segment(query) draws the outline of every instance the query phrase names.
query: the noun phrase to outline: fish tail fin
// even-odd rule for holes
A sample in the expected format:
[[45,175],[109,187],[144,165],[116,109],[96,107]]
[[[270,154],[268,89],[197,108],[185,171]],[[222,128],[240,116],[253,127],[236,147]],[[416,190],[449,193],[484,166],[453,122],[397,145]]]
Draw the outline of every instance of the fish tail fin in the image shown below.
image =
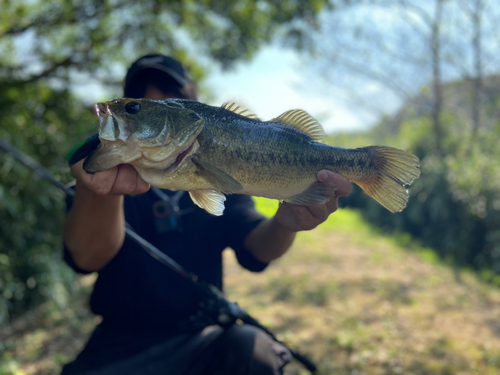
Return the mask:
[[400,212],[406,207],[409,197],[406,187],[412,183],[420,174],[420,166],[419,159],[415,156],[409,153],[395,148],[379,146],[371,146],[365,148],[371,150],[373,165],[371,172],[364,178],[354,181],[357,184],[370,196],[391,212]]

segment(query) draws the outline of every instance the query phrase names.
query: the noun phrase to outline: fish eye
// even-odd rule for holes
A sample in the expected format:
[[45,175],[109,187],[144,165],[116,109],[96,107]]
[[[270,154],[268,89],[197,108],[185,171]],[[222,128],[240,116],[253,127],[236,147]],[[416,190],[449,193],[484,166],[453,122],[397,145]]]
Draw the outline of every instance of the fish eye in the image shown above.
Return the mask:
[[135,114],[140,111],[141,107],[141,106],[139,103],[135,102],[129,102],[124,107],[126,112],[130,114]]

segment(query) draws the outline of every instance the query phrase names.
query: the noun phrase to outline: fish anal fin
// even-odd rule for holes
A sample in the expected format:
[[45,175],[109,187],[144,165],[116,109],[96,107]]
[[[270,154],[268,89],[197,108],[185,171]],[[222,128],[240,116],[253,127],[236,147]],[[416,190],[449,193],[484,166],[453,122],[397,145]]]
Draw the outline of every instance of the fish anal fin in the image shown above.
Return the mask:
[[224,209],[224,203],[226,199],[225,195],[215,190],[209,189],[202,189],[198,190],[188,191],[192,200],[196,205],[205,210],[209,213],[216,216],[222,216]]
[[417,178],[420,176],[420,168],[419,159],[415,156],[405,151],[389,147],[377,146],[365,147],[371,151],[374,168],[368,176],[359,180],[352,180],[358,185],[369,195],[383,206],[393,213],[402,211],[406,207],[409,196],[406,188]]
[[285,125],[293,127],[307,134],[313,138],[313,140],[320,142],[326,137],[324,130],[320,123],[305,111],[298,109],[293,110],[289,110],[278,117],[271,120],[269,122],[279,123]]
[[195,157],[193,157],[192,160],[197,166],[200,172],[212,185],[215,189],[223,193],[228,194],[236,193],[244,188],[239,182],[229,175],[223,171],[218,168]]
[[251,119],[258,120],[260,120],[260,118],[246,109],[240,106],[233,102],[226,102],[220,107],[222,108],[233,112],[239,115],[247,117]]
[[309,188],[302,192],[296,195],[286,199],[284,201],[292,204],[303,205],[316,205],[323,204],[335,197],[336,190],[333,186],[318,182],[314,182]]

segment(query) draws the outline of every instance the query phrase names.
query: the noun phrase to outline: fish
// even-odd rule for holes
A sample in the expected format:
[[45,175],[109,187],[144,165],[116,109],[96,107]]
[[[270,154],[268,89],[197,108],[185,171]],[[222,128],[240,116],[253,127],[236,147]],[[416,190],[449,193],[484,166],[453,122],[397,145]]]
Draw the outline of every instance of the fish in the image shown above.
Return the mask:
[[99,172],[121,164],[131,164],[143,180],[158,188],[188,191],[194,203],[211,214],[218,216],[222,215],[227,194],[242,194],[268,198],[299,205],[322,205],[336,196],[335,188],[317,181],[317,172],[324,169],[337,173],[359,186],[370,196],[391,212],[400,212],[406,207],[409,197],[407,188],[420,174],[419,158],[405,151],[385,146],[371,146],[353,149],[345,149],[324,144],[325,133],[320,123],[305,111],[300,109],[290,110],[268,121],[263,121],[254,114],[232,102],[218,107],[191,100],[179,99],[156,100],[123,98],[96,104],[95,108],[99,121],[99,145],[85,160],[83,167],[88,173]]

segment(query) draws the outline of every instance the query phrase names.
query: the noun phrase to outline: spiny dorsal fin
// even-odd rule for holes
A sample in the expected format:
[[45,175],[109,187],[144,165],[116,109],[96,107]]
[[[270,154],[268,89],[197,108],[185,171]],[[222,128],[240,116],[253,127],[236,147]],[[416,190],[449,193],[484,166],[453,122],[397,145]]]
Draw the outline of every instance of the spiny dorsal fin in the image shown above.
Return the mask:
[[290,110],[284,113],[278,117],[269,121],[272,122],[279,123],[293,127],[309,135],[316,141],[322,141],[326,136],[323,128],[320,123],[305,111],[298,109],[294,110]]
[[246,109],[240,106],[233,102],[227,102],[223,104],[221,108],[231,111],[235,113],[252,119],[259,120],[260,120],[260,118]]

